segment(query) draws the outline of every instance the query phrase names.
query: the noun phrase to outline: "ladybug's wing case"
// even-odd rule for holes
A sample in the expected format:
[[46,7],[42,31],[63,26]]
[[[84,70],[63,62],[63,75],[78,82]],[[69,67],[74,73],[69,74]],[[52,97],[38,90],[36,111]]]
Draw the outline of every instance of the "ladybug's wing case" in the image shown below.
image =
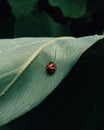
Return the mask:
[[53,74],[56,70],[56,64],[55,63],[51,61],[52,62],[49,62],[46,66],[46,70],[48,74]]

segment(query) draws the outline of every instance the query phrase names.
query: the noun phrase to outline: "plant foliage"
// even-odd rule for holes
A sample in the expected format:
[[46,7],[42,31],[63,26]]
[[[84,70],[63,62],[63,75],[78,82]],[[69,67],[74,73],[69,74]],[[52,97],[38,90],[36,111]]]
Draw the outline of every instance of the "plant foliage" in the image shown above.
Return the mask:
[[[0,0],[0,69],[0,126],[0,130],[10,130],[12,129],[5,125],[8,123],[12,126],[15,128],[12,130],[24,129],[26,130],[31,129],[30,125],[27,126],[25,122],[22,129],[21,123],[14,125],[16,123],[9,123],[10,122],[15,119],[18,120],[17,118],[26,113],[35,107],[35,118],[28,118],[28,122],[33,122],[35,119],[35,129],[45,129],[43,130],[50,129],[65,129],[66,126],[70,124],[67,128],[75,130],[79,128],[80,129],[102,129],[104,122],[103,110],[101,111],[102,106],[103,102],[103,96],[104,92],[103,87],[103,78],[104,68],[103,70],[104,62],[104,39],[100,41],[104,36],[104,18],[104,0]],[[45,68],[49,61],[54,61],[56,64],[56,71],[53,76],[47,74]],[[87,54],[85,55],[77,62],[80,57],[88,48]],[[53,93],[52,99],[46,98],[52,91]],[[96,46],[91,47],[94,43],[97,42]],[[38,104],[42,103],[43,100],[43,105],[37,106]],[[47,99],[45,105],[43,99]],[[66,88],[66,83],[70,85]],[[96,126],[94,127],[94,122],[96,122]],[[76,63],[77,67],[73,68]],[[70,75],[70,71],[74,73]],[[79,117],[83,118],[80,121]],[[92,108],[93,105],[97,107]],[[87,106],[82,104],[86,104],[87,101]],[[98,110],[99,105],[101,108]],[[48,121],[47,125],[44,124]],[[88,110],[84,109],[88,107]],[[96,115],[96,111],[98,112]],[[51,114],[49,118],[50,112]]]
[[[0,68],[1,68],[0,73],[0,125],[3,125],[16,118],[35,107],[52,92],[69,72],[75,64],[80,57],[84,51],[94,44],[97,41],[103,38],[104,36],[99,36],[95,35],[95,36],[84,37],[80,38],[65,37],[57,38],[21,38],[4,40],[0,40],[0,46],[1,50],[0,61],[1,61]],[[56,74],[51,75],[51,76],[47,74],[46,69],[46,65],[50,62],[48,61],[53,61],[57,65],[57,69],[55,73]]]

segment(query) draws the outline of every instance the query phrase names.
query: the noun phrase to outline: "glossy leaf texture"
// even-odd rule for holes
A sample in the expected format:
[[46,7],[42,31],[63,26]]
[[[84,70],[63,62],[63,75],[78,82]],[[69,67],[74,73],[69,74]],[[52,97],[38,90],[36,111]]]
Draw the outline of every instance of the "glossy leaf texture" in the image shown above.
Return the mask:
[[17,18],[22,15],[25,14],[29,14],[33,9],[38,1],[39,0],[7,0],[10,5],[11,5],[14,16]]
[[69,36],[71,34],[69,30],[70,29],[65,28],[64,26],[60,24],[55,22],[48,14],[43,11],[38,11],[40,12],[35,12],[31,14],[25,15],[20,16],[22,17],[17,18],[15,25],[14,33],[14,37],[31,37],[29,36],[33,37],[31,36],[38,37],[36,36],[43,37],[48,37],[63,36],[67,35]]
[[[38,105],[39,104],[53,91],[66,76],[70,71],[75,64],[83,53],[84,52],[91,46],[96,42],[104,37],[103,35],[93,35],[95,36],[90,36],[78,38],[69,37],[49,38],[24,38],[8,39],[0,40],[0,94],[0,126],[4,125],[5,124],[22,115]],[[46,72],[46,65],[51,61],[53,61],[56,65],[56,70],[54,74],[50,75]]]
[[63,13],[65,17],[66,16],[67,17],[78,18],[82,17],[86,12],[87,4],[87,0],[49,0],[49,2],[52,6],[59,7]]

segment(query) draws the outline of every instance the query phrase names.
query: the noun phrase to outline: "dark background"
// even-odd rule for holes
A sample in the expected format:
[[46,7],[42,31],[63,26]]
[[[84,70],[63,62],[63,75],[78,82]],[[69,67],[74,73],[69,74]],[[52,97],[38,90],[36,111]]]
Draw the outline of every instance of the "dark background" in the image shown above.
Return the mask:
[[[87,3],[87,9],[86,13],[83,17],[79,18],[76,18],[66,17],[62,14],[61,10],[57,7],[53,7],[49,4],[48,0],[39,0],[39,3],[38,1],[37,5],[34,10],[37,10],[38,7],[38,11],[44,11],[50,15],[53,19],[54,21],[63,25],[69,30],[70,30],[72,34],[68,34],[77,37],[89,35],[98,34],[102,34],[104,30],[104,1],[102,0],[88,0]],[[7,1],[8,0],[0,0],[0,38],[11,38],[15,37],[13,35],[14,27],[16,20],[14,16],[13,15],[11,7]],[[39,34],[38,35],[39,37]]]

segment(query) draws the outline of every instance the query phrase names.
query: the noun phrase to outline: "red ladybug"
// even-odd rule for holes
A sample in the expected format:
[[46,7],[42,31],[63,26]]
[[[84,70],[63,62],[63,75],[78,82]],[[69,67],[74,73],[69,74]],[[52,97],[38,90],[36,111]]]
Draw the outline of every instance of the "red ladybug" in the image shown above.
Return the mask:
[[53,74],[55,72],[56,68],[56,66],[54,62],[49,62],[46,66],[46,70],[48,74]]

